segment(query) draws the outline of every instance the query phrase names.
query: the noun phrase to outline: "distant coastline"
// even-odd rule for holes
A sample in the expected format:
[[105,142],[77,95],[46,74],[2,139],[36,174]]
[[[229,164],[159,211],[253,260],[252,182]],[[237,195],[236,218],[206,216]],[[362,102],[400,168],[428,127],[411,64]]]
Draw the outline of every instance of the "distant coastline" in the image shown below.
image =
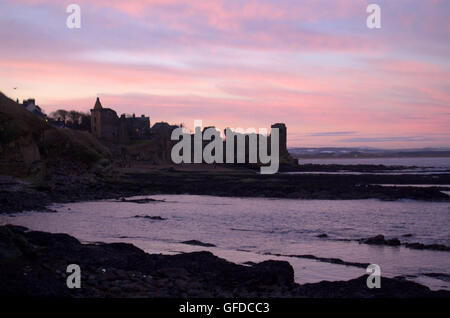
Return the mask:
[[321,147],[315,148],[301,147],[289,147],[288,150],[291,155],[292,156],[298,159],[329,159],[338,158],[347,159],[394,158],[449,158],[450,161],[450,149],[446,148],[432,148],[410,149],[388,149],[366,148],[353,148]]

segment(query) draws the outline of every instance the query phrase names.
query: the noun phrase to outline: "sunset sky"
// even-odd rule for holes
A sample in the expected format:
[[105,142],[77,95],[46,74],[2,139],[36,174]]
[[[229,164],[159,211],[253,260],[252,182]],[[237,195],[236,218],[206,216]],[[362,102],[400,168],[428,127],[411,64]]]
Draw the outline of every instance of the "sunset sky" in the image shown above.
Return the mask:
[[[288,146],[362,146],[392,148],[450,147],[450,0],[444,0],[210,0],[144,0],[140,1],[104,0],[0,0],[0,90],[12,99],[33,97],[47,113],[59,108],[87,111],[94,106],[96,96],[100,96],[103,106],[115,109],[119,113],[149,114],[152,123],[165,121],[176,124],[183,122],[192,129],[194,119],[202,119],[204,125],[214,125],[221,129],[228,127],[270,127],[270,123],[283,122],[288,126]],[[382,29],[368,29],[366,8],[369,3],[378,3],[381,8]],[[81,6],[81,29],[68,29],[66,8],[71,2]]]

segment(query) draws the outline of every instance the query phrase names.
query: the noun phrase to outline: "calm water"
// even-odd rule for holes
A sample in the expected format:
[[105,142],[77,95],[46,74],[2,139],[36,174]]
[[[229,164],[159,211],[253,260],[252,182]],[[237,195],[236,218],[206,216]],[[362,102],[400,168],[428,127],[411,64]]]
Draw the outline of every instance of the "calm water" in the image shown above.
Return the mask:
[[[343,201],[242,198],[230,198],[184,195],[159,195],[150,197],[167,201],[142,204],[105,201],[72,203],[52,206],[58,213],[43,213],[29,212],[8,216],[0,216],[0,224],[12,223],[43,231],[68,233],[85,242],[130,242],[150,253],[163,253],[168,254],[201,250],[209,250],[219,256],[237,263],[252,261],[256,262],[268,259],[281,259],[289,261],[294,268],[296,281],[302,283],[326,280],[345,280],[363,275],[366,271],[362,268],[331,264],[313,260],[263,255],[267,252],[287,255],[312,254],[319,257],[334,257],[347,261],[380,264],[384,276],[413,275],[412,279],[435,289],[450,289],[450,282],[427,277],[425,273],[442,273],[450,275],[450,252],[412,250],[401,247],[371,246],[341,239],[356,239],[381,234],[391,237],[398,237],[403,241],[430,243],[450,244],[450,204],[413,201],[383,202],[376,200],[357,200]],[[186,245],[179,242],[193,239],[214,244],[218,247],[202,247]],[[134,217],[141,216],[160,216],[168,220],[159,221]],[[329,239],[318,239],[317,234],[328,233]],[[405,234],[414,234],[411,238],[400,237]]]

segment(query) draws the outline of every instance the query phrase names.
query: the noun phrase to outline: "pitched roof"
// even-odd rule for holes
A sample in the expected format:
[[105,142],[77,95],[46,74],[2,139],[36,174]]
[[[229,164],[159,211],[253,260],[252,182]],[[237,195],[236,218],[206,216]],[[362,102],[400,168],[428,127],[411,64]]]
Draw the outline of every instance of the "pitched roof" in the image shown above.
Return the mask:
[[94,109],[101,109],[103,108],[100,102],[99,98],[98,96],[95,104]]

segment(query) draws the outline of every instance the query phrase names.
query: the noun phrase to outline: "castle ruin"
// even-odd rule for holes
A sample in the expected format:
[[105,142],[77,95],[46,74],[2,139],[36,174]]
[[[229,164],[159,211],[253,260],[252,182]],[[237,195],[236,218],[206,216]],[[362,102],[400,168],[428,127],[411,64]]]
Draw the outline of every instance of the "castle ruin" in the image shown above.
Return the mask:
[[[150,118],[143,115],[140,117],[122,115],[118,117],[116,112],[112,109],[103,107],[98,96],[94,107],[91,111],[91,133],[101,141],[112,144],[122,144],[132,140],[147,139],[149,142],[134,147],[132,150],[122,146],[122,154],[126,152],[129,156],[135,160],[144,160],[158,162],[172,162],[169,159],[172,147],[175,143],[171,138],[171,132],[179,126],[166,124],[165,122],[157,123],[150,129]],[[276,123],[270,127],[279,129],[279,156],[282,163],[291,163],[295,161],[289,154],[287,150],[287,129],[284,123]],[[249,143],[252,134],[244,134],[245,154],[245,162],[249,162]],[[234,157],[237,153],[236,149],[237,142],[234,145]],[[202,140],[202,148],[206,146],[207,142]],[[238,133],[232,138],[237,138],[243,134]],[[270,152],[270,141],[271,135],[268,136],[269,142],[268,147]],[[257,141],[260,137],[260,134],[256,134]],[[224,157],[226,154],[226,147],[224,147]],[[226,137],[222,142],[225,144]],[[157,161],[155,157],[159,158]]]
[[123,113],[119,118],[113,109],[103,107],[98,97],[97,98],[95,105],[93,109],[91,109],[91,133],[99,139],[107,142],[120,143],[135,139],[142,139],[148,137],[150,132],[150,118],[143,115],[140,117],[135,117],[134,113],[132,117],[128,117]]

